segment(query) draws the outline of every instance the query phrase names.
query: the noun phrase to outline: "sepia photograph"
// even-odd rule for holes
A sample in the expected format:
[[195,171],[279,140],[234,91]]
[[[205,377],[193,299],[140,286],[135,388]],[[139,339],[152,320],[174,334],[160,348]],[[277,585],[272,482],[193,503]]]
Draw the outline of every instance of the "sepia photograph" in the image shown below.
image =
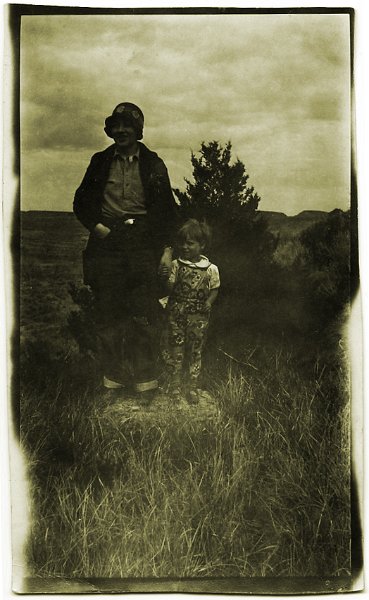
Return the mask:
[[362,463],[361,316],[359,302],[358,209],[354,113],[355,12],[353,8],[104,8],[11,4],[5,7],[6,34],[5,79],[9,90],[5,107],[5,169],[4,220],[10,246],[5,254],[7,313],[11,504],[12,591],[23,594],[98,593],[293,594],[353,592],[363,588]]

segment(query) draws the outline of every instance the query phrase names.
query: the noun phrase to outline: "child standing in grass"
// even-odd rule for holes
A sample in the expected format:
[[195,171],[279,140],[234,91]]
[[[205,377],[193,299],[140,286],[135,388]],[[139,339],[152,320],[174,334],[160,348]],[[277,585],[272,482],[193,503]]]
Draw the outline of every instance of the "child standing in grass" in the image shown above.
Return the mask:
[[162,275],[168,277],[167,283],[169,296],[166,308],[167,320],[167,343],[163,354],[169,376],[169,389],[176,401],[180,400],[183,370],[185,364],[188,372],[188,383],[186,391],[187,400],[191,403],[198,403],[198,378],[200,374],[202,352],[204,345],[212,306],[217,296],[220,285],[219,272],[217,266],[213,264],[202,253],[209,242],[210,230],[205,224],[200,224],[196,219],[189,219],[180,229],[177,235],[178,258],[172,261],[171,271],[162,271]]

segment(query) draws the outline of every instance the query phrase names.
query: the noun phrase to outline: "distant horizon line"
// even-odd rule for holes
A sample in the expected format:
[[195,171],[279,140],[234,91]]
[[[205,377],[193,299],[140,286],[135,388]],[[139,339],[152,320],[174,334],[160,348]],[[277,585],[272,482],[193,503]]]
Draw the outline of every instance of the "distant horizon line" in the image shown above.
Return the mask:
[[[335,211],[346,212],[346,211],[337,207],[331,210],[313,209],[304,209],[297,213],[289,215],[281,211],[275,210],[266,210],[256,209],[261,213],[269,213],[286,216],[287,218],[291,217],[295,217],[303,214],[312,213],[323,213],[328,214]],[[72,210],[54,209],[26,209],[28,210],[21,209],[20,212],[23,213],[33,213],[37,212],[44,213],[57,213],[74,214]]]

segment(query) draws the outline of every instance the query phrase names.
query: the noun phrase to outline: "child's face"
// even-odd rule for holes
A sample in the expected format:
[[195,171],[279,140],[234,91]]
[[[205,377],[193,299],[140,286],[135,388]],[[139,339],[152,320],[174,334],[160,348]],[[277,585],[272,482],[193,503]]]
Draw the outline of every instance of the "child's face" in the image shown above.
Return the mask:
[[198,241],[190,237],[186,237],[182,242],[180,248],[182,257],[187,260],[194,262],[198,261],[200,259],[200,255],[205,246]]

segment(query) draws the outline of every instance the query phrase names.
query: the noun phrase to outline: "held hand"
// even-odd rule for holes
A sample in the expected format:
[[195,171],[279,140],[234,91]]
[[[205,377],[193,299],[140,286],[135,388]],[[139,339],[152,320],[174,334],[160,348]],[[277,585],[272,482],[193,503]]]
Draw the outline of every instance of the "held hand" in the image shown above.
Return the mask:
[[158,271],[159,276],[166,277],[168,277],[170,273],[172,262],[172,249],[170,248],[165,248],[164,252],[163,253],[159,264]]
[[95,235],[98,239],[103,239],[107,237],[110,234],[111,230],[107,227],[101,223],[98,223],[93,230]]
[[170,268],[164,265],[159,264],[158,273],[159,276],[164,278],[168,278],[170,274]]

